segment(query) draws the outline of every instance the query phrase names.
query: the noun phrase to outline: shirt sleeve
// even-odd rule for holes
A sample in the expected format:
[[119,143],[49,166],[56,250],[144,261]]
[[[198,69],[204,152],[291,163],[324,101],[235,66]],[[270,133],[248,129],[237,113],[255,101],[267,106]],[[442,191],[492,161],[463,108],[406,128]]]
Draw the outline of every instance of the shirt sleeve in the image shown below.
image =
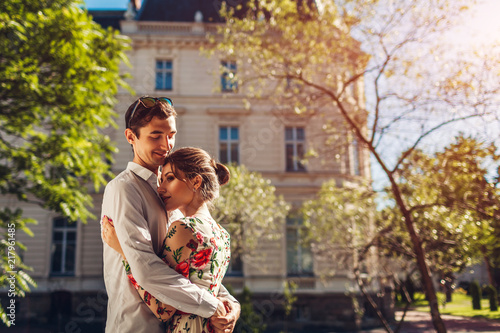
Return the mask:
[[152,246],[148,223],[144,217],[143,205],[145,200],[138,189],[124,181],[115,181],[107,185],[103,200],[103,214],[112,218],[121,247],[133,271],[137,283],[162,302],[184,312],[191,313],[207,318],[213,315],[218,305],[219,301],[207,291],[201,289],[166,265],[155,253]]
[[235,303],[239,303],[228,291],[225,287],[225,286],[221,284],[218,295],[218,297],[225,298],[226,298]]

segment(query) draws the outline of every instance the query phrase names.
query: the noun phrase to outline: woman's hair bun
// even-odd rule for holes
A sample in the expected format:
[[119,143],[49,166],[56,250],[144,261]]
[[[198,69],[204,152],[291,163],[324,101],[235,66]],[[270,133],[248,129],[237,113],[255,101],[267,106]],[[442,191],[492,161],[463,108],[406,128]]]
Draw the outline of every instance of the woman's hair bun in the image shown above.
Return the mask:
[[220,185],[224,185],[228,183],[230,179],[230,172],[228,168],[224,165],[220,163],[213,163],[215,164],[214,169],[215,167],[216,174],[218,178],[218,181]]

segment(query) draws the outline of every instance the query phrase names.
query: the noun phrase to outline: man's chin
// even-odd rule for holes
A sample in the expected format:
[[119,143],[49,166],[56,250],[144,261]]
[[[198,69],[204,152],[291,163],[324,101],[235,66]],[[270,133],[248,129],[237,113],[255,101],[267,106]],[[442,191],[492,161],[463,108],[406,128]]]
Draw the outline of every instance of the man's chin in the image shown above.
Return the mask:
[[155,165],[159,167],[159,166],[163,166],[165,159],[165,157],[161,158],[162,157],[156,157],[153,162],[154,162]]

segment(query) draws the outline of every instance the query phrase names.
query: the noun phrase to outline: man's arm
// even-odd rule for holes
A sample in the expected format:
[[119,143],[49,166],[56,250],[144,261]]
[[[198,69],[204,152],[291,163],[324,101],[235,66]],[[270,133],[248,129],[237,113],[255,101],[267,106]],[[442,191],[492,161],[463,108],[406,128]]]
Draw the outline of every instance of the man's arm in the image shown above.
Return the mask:
[[223,284],[222,286],[221,284],[219,291],[218,297],[221,298],[226,299],[232,302],[232,303],[236,303],[239,304],[239,303],[228,291]]
[[137,283],[163,303],[168,304],[182,311],[196,314],[207,318],[213,315],[220,302],[207,291],[201,289],[177,273],[165,264],[156,254],[153,249],[148,224],[143,215],[142,206],[145,200],[137,188],[123,181],[108,183],[103,200],[103,215],[107,215],[113,219],[117,235],[123,251],[131,267]]

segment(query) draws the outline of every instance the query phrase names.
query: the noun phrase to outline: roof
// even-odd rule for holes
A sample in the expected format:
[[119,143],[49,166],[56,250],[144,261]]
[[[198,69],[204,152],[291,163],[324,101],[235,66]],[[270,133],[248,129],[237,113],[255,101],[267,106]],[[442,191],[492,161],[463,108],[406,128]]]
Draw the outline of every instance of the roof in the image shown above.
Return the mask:
[[220,17],[219,12],[222,2],[217,0],[213,1],[201,0],[144,0],[140,10],[137,15],[136,20],[141,21],[156,21],[193,22],[197,11],[201,12],[203,16],[203,22],[223,22],[222,18]]
[[97,10],[89,9],[88,12],[96,23],[100,24],[103,28],[112,27],[117,30],[120,30],[120,21],[124,19],[125,10],[115,9],[117,10]]

